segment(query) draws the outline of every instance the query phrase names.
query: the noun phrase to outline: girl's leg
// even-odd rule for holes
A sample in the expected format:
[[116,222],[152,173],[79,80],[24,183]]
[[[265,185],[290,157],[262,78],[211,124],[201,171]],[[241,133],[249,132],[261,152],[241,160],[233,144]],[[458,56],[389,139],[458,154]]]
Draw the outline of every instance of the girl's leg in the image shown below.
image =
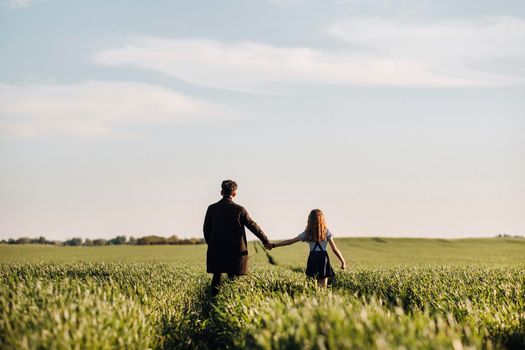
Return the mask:
[[327,282],[328,278],[323,278],[321,279],[317,279],[317,283],[318,287],[327,287]]

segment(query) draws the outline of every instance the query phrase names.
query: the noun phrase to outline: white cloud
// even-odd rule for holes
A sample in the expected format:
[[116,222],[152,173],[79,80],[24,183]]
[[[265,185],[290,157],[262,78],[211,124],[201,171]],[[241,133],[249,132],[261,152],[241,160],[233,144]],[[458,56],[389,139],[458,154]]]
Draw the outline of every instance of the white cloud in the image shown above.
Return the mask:
[[112,66],[125,66],[156,71],[172,76],[197,85],[246,91],[266,91],[271,88],[267,85],[282,82],[315,82],[337,84],[364,85],[410,86],[449,86],[482,85],[479,81],[433,73],[425,61],[415,60],[409,57],[393,59],[366,53],[335,53],[304,47],[280,47],[252,42],[244,42],[232,44],[209,40],[180,40],[146,37],[132,39],[132,43],[120,48],[107,50],[98,53],[93,57],[96,63]]
[[339,7],[339,13],[358,14],[361,16],[383,16],[387,15],[391,16],[395,16],[399,18],[409,18],[413,16],[418,16],[430,9],[433,0],[376,0],[372,1],[368,0],[334,0],[335,4]]
[[26,8],[31,6],[32,4],[32,0],[4,0],[3,2],[11,9]]
[[114,134],[117,127],[138,124],[182,122],[190,121],[196,118],[226,118],[234,116],[224,108],[205,101],[181,94],[173,90],[159,86],[130,82],[89,81],[85,83],[74,85],[54,85],[20,86],[0,84],[0,135],[7,137],[28,137],[46,134],[60,134],[88,136]]
[[124,46],[95,53],[94,59],[97,63],[112,66],[124,66],[157,71],[197,85],[246,91],[267,91],[280,82],[311,82],[335,84],[374,86],[424,86],[432,87],[455,86],[494,86],[524,84],[525,75],[510,75],[500,68],[508,62],[521,62],[525,56],[525,21],[514,18],[498,18],[463,21],[443,21],[427,24],[408,24],[401,22],[374,18],[339,22],[329,27],[327,32],[347,43],[337,51],[323,50],[306,47],[280,47],[254,42],[226,43],[212,40],[198,39],[185,40],[149,37],[134,37]]
[[[523,84],[525,80],[525,20],[511,17],[499,17],[495,18],[483,18],[464,20],[441,20],[428,23],[410,23],[397,20],[387,20],[378,18],[352,19],[336,23],[327,29],[328,33],[350,44],[361,47],[372,55],[386,59],[410,59],[420,62],[425,62],[427,68],[436,74],[460,77],[477,82],[481,85],[506,85]],[[522,71],[521,75],[509,75],[506,71],[517,71],[510,65],[518,65],[517,69]],[[501,62],[505,62],[506,67],[501,68]]]

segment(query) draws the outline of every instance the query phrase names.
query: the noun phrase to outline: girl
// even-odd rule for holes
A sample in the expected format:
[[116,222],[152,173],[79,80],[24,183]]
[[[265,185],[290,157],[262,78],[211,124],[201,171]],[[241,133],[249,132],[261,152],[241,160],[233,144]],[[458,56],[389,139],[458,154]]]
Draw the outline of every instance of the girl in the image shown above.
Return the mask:
[[310,251],[307,264],[306,275],[317,279],[317,284],[323,287],[327,287],[327,278],[335,275],[330,263],[328,254],[326,250],[328,241],[335,254],[341,262],[341,269],[345,270],[346,266],[345,260],[337,247],[331,233],[326,227],[324,216],[321,210],[315,209],[309,213],[307,224],[305,231],[294,238],[276,243],[272,243],[272,248],[289,245],[301,241],[309,243]]

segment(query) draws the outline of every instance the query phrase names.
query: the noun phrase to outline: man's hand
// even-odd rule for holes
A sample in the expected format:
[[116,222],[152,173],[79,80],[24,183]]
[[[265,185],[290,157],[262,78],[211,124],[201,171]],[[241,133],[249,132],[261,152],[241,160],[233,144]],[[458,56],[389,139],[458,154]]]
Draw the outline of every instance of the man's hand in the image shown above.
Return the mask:
[[270,250],[273,248],[273,244],[269,241],[265,242],[264,245],[265,249]]

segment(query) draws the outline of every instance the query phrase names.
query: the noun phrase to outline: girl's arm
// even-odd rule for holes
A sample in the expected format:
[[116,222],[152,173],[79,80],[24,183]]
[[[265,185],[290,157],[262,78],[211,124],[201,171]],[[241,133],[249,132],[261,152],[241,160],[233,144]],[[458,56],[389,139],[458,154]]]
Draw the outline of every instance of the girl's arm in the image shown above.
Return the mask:
[[341,262],[341,269],[343,269],[343,271],[346,267],[346,263],[343,256],[342,255],[335,243],[334,239],[331,236],[328,241],[329,241],[331,247],[337,257]]
[[293,244],[300,241],[301,240],[297,237],[294,237],[296,238],[286,240],[276,243],[272,243],[273,247],[277,247],[289,245]]

